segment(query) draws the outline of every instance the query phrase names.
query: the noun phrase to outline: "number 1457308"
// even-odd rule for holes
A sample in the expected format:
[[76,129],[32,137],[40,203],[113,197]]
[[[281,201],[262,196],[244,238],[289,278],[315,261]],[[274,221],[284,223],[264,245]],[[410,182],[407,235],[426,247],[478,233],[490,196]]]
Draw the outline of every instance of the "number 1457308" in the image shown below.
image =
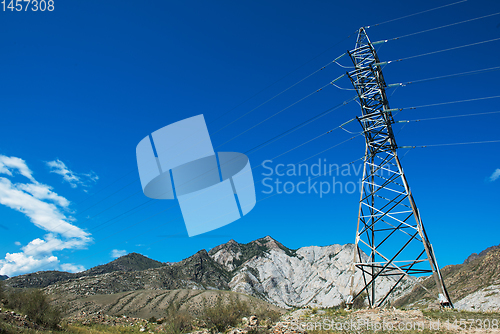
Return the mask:
[[29,11],[27,10],[34,11],[54,11],[54,0],[2,0],[1,3],[3,11]]

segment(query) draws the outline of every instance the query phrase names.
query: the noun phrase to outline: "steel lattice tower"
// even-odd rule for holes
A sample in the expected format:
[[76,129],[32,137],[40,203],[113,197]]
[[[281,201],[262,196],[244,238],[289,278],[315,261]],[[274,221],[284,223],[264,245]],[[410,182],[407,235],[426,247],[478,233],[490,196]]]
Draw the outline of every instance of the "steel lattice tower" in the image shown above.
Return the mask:
[[[348,52],[356,68],[347,73],[358,95],[362,113],[358,119],[364,131],[366,146],[360,203],[355,244],[355,256],[352,268],[351,291],[352,301],[366,291],[370,308],[382,306],[389,296],[406,276],[412,275],[433,274],[439,294],[439,302],[444,306],[453,307],[439,270],[432,246],[428,238],[397,154],[397,147],[391,123],[394,123],[392,112],[398,109],[390,109],[385,90],[386,86],[381,68],[385,63],[380,62],[376,52],[366,33],[363,27],[359,31],[355,49]],[[377,283],[384,277],[393,277],[387,281],[392,284],[391,289],[382,291],[377,290]],[[354,274],[357,268],[362,272],[362,288],[354,287]]]

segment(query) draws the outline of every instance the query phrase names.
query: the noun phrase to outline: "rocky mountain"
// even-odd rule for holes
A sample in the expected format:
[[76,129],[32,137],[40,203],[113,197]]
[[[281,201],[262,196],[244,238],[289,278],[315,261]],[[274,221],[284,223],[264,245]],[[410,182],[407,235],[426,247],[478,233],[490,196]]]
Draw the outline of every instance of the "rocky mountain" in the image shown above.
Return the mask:
[[[289,249],[268,236],[245,245],[239,244],[232,240],[225,244],[212,249],[209,254],[212,258],[231,272],[231,279],[228,284],[232,291],[253,295],[284,308],[307,306],[329,307],[338,305],[345,300],[350,293],[349,279],[351,274],[350,269],[354,253],[354,244],[336,245],[320,247],[316,246],[304,247],[294,250]],[[388,291],[390,284],[385,284],[394,278],[384,277],[377,289],[377,293],[383,293]],[[396,297],[413,287],[413,281],[405,280],[395,295]],[[358,271],[355,281],[360,282],[361,273]]]
[[472,253],[464,262],[464,264],[466,264],[480,257],[482,257],[492,250],[499,249],[500,249],[500,245],[496,245],[498,246],[493,246],[489,247],[482,251],[478,254],[476,253]]
[[0,275],[0,281],[3,280],[5,280],[9,278],[8,276],[4,275]]
[[[79,300],[90,297],[94,302],[101,300],[115,300],[113,295],[128,295],[135,292],[143,298],[160,298],[167,296],[163,291],[191,291],[224,290],[250,295],[283,308],[308,306],[329,307],[341,304],[350,294],[349,279],[354,250],[354,244],[304,247],[292,250],[268,236],[243,245],[233,240],[207,251],[203,250],[178,263],[161,263],[133,253],[117,259],[110,263],[75,274],[52,271],[29,274],[6,279],[6,285],[13,287],[43,287],[58,300]],[[462,264],[443,268],[442,273],[453,301],[457,307],[464,309],[479,309],[484,310],[497,309],[500,304],[500,249],[493,247],[470,257]],[[420,278],[415,280],[405,279],[392,296],[390,301],[398,306],[427,305],[436,303],[435,299],[425,289],[437,295],[433,278]],[[377,286],[377,295],[385,294],[391,285],[392,277],[384,277]],[[358,270],[354,281],[361,283],[361,274]],[[142,294],[138,291],[149,291]]]
[[[485,311],[496,310],[500,310],[500,250],[498,246],[493,246],[478,254],[471,255],[463,264],[446,266],[441,271],[451,298],[456,308],[464,310],[481,310]],[[425,305],[432,302],[431,296],[421,286],[416,285],[412,291],[398,300],[395,305],[399,306],[410,305]],[[434,280],[430,277],[422,282],[423,286],[434,294],[437,291]]]
[[97,275],[119,271],[123,271],[127,272],[134,271],[140,271],[160,267],[165,265],[162,262],[156,261],[137,253],[130,253],[115,260],[109,263],[102,265],[94,267],[88,270],[81,273],[81,275],[86,276],[90,276]]
[[[159,262],[148,259],[136,254],[120,258],[107,265],[96,267],[82,273],[74,274],[55,272],[46,272],[20,276],[7,280],[7,284],[14,287],[24,287],[45,286],[45,290],[55,295],[89,296],[96,295],[107,295],[140,290],[167,290],[182,289],[205,290],[228,290],[253,296],[283,308],[300,307],[305,305],[323,307],[337,306],[348,297],[350,290],[348,283],[350,276],[350,265],[353,259],[354,245],[311,246],[293,250],[286,247],[269,236],[245,244],[241,244],[232,240],[207,252],[203,250],[178,263],[159,266]],[[377,293],[388,292],[391,278],[386,276],[377,287]],[[413,281],[405,280],[395,295],[397,297],[413,287]],[[141,271],[135,260],[149,268]],[[360,272],[355,280],[360,282]]]
[[45,288],[48,292],[55,294],[94,295],[99,294],[104,295],[130,291],[143,290],[160,290],[189,289],[204,290],[208,289],[219,290],[229,290],[228,282],[229,280],[229,275],[226,270],[216,262],[211,259],[205,249],[180,262],[156,268],[149,269],[141,271],[119,271],[91,276],[85,276],[55,283],[50,285]]
[[68,280],[72,278],[78,277],[78,274],[71,273],[58,271],[43,271],[12,277],[6,280],[5,281],[6,285],[15,288],[43,288],[55,283],[62,281]]
[[150,259],[138,253],[130,253],[115,260],[109,263],[91,268],[91,269],[78,273],[72,273],[57,271],[43,271],[12,277],[6,282],[9,286],[17,288],[43,288],[56,283],[73,279],[77,279],[88,276],[95,276],[119,271],[120,272],[128,272],[139,271],[163,266],[163,263]]

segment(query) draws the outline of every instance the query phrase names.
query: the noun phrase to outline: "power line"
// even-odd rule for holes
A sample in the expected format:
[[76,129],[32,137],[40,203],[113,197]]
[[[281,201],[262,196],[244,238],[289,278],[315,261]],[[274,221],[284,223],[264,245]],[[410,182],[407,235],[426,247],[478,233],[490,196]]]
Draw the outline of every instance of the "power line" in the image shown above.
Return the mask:
[[[340,127],[352,121],[352,119],[329,131],[295,147],[279,155],[272,159],[274,159],[290,152],[308,143],[321,137],[326,134],[330,133]],[[105,222],[91,228],[90,230],[97,228],[106,224],[114,220],[119,217],[124,215],[148,203],[156,200],[150,199],[143,203]],[[142,190],[134,193],[128,197],[116,203],[111,206],[88,219],[83,222],[84,223],[91,220],[97,216],[105,212],[128,199],[140,192],[142,192]],[[255,152],[257,147],[263,148],[262,144],[261,144],[245,152],[246,153],[251,151]],[[75,225],[71,225],[69,229],[62,233],[63,234],[75,228],[79,228]],[[187,184],[193,181],[201,176],[210,172],[210,171],[196,177],[185,183]],[[313,117],[313,118],[305,122],[302,126],[304,126],[306,122],[311,122],[319,118],[320,117]],[[251,170],[255,169],[262,166],[264,164],[260,164],[252,168]],[[44,244],[40,244],[40,245],[32,249],[31,252],[42,246]],[[161,212],[169,210],[177,205],[173,205]],[[284,136],[278,139],[280,139],[292,132],[285,131]],[[332,146],[330,149],[337,146],[342,144],[348,140],[336,145]],[[327,113],[324,112],[316,116],[323,116]],[[328,111],[332,111],[339,108],[337,107],[332,108]],[[341,106],[348,104],[344,102]],[[349,139],[350,140],[356,137],[356,136]],[[116,220],[113,224],[117,222]],[[229,163],[230,161],[226,162]]]
[[[324,51],[298,67],[270,85],[261,90],[232,109],[226,112],[214,120],[209,123],[209,124],[219,119],[223,116],[230,112],[272,86],[300,68],[317,58],[339,44],[346,40],[352,36],[352,33],[346,37],[333,45],[329,48]],[[439,9],[447,7],[461,3],[468,0],[463,0],[454,3],[438,7],[393,19],[376,24],[364,27],[367,28],[378,26],[387,23],[418,15]],[[480,19],[496,15],[500,13],[496,13],[484,16],[459,22],[435,28],[430,29],[415,33],[397,37],[390,40],[398,39],[409,36],[425,32],[439,29]],[[309,77],[323,69],[332,63],[336,63],[340,66],[344,67],[336,61],[345,54],[341,55],[341,56],[312,73],[293,85],[286,89],[285,91],[296,85]],[[112,182],[112,183],[101,189],[101,191],[118,181],[118,180],[135,171],[134,169],[122,177]],[[87,200],[96,194],[93,194],[82,201],[82,202]],[[335,86],[338,88],[342,89],[342,88]],[[271,100],[265,101],[267,102]],[[358,30],[354,31],[357,32]]]
[[277,94],[272,97],[261,104],[242,115],[233,121],[229,123],[215,132],[214,131],[213,135],[219,132],[238,121],[239,120],[245,117],[257,109],[261,107],[284,93],[302,82],[317,73],[324,69],[333,63],[337,63],[335,62],[346,54],[345,53],[343,54],[327,64],[298,81],[284,90]]
[[[346,54],[342,54],[331,62],[325,65],[297,82],[265,102],[218,130],[216,133],[227,127],[280,95],[315,74],[322,70],[334,62],[340,66],[344,67],[336,61]],[[500,14],[500,12],[492,14],[451,24],[418,32],[394,38],[390,40],[399,39],[405,37],[460,24],[489,17]],[[411,82],[407,82],[406,84],[442,79],[455,76],[468,75],[490,71],[494,71],[500,69],[499,67],[483,70],[467,72],[454,75],[438,77],[429,79],[419,80]],[[269,86],[260,91],[256,94],[243,102],[240,105],[251,99],[298,69],[345,40],[351,37],[351,34],[325,51],[299,67]],[[497,38],[493,40],[485,41],[448,49],[433,52],[399,59],[394,61],[399,61],[451,50],[498,40]],[[377,24],[378,25],[390,22],[445,7],[460,3],[466,1],[466,0],[439,7],[407,16]],[[249,129],[243,132],[246,132],[275,116],[276,114]],[[84,210],[85,211],[98,204],[104,200],[112,196],[112,194],[104,199]],[[337,86],[332,81],[332,85],[339,89],[348,90],[348,89]],[[238,107],[238,106],[230,110],[219,117],[216,120],[221,118],[224,115]],[[242,132],[239,135],[225,142],[221,146],[230,141],[243,134]],[[279,113],[287,109],[302,100],[300,100],[290,106],[278,112]],[[102,189],[101,191],[118,181],[118,179]],[[93,194],[78,204],[84,202],[96,194]],[[135,171],[133,170],[120,178],[120,179]],[[134,180],[134,182],[138,180],[138,178]],[[393,61],[388,61],[387,64]]]
[[495,13],[475,18],[462,21],[437,27],[424,30],[392,38],[380,41],[373,43],[374,44],[383,43],[400,39],[424,33],[441,29],[457,25],[474,21],[490,17],[495,16],[500,14],[500,12]]
[[[276,137],[271,139],[273,142],[278,140],[289,134],[310,123],[324,116],[332,111],[337,109],[347,104],[353,100],[358,97],[354,97],[342,103],[319,114],[297,126],[284,132]],[[82,223],[84,223],[89,221],[101,214],[141,192],[142,191],[137,191],[128,197],[116,203],[104,210],[89,218]],[[113,220],[129,212],[134,210],[139,207],[153,201],[153,199],[151,199],[133,208],[122,214],[96,226],[89,229],[92,230],[99,227],[104,225]],[[255,151],[264,147],[271,143],[269,140],[249,150],[245,153],[252,151],[256,152]],[[79,227],[75,225],[71,225],[69,229],[63,232],[63,234],[75,228]],[[309,142],[335,130],[335,128],[313,139],[308,141]],[[205,175],[203,174],[185,183],[186,184],[193,181],[201,176]],[[350,122],[350,121],[344,123],[340,126],[336,128],[338,128]],[[289,151],[291,151],[303,145],[305,145],[302,144]],[[343,75],[333,81],[332,82],[339,80]],[[255,166],[252,170],[263,165],[262,165]],[[39,247],[35,247],[34,250]],[[117,222],[116,220],[113,224]],[[176,206],[172,206],[171,208]]]
[[[293,165],[297,165],[315,157],[318,155],[328,151],[349,141],[359,136],[360,134],[355,136],[334,145],[305,159],[302,160]],[[135,235],[131,238],[123,241],[117,244],[112,246],[113,247],[123,243],[150,232],[160,227],[162,227],[174,221],[183,219],[179,217],[174,219],[170,220],[163,224],[157,226],[149,230],[137,235]],[[153,215],[136,223],[135,224],[113,234],[115,235],[131,227],[143,222],[171,209],[176,206],[174,205]],[[292,149],[277,156],[271,159],[275,159],[284,155],[290,152],[303,145],[301,144]],[[80,261],[98,254],[102,253],[104,251],[101,251],[80,259],[77,261]],[[363,158],[359,158],[350,163],[351,164]],[[254,167],[253,166],[252,170],[258,167],[262,166],[262,164],[259,165]],[[273,196],[269,196],[265,198],[258,201],[259,202],[263,200]],[[326,133],[331,133],[334,129],[332,129]],[[99,242],[108,238],[109,236],[101,240],[97,242]],[[338,165],[336,169],[340,168]],[[191,200],[196,197],[195,195]],[[291,166],[288,170],[292,168]],[[213,204],[210,203],[206,205]],[[259,181],[258,182],[262,181],[263,179]],[[216,200],[220,201],[221,199]],[[316,176],[318,177],[322,175]],[[286,172],[287,170],[283,171]],[[254,186],[253,185],[248,186]]]
[[[272,138],[258,145],[247,152],[262,148],[290,134],[311,123],[325,116],[335,110],[348,104],[357,98],[357,96],[355,96],[333,107],[328,109],[321,113],[291,128]],[[346,124],[352,121],[351,119],[350,121],[343,123],[341,126]],[[334,130],[330,130],[330,132],[332,131]]]
[[[357,30],[352,33],[346,37],[311,59],[298,67],[273,83],[258,92],[235,107],[229,110],[207,124],[210,124],[214,122],[243,104],[261,93],[275,84],[288,76],[300,68],[304,66],[314,60],[334,47],[338,45],[352,36]],[[339,59],[345,55],[345,53],[336,58],[332,61],[300,80],[281,92],[265,102],[245,114],[229,124],[220,129],[213,134],[217,133],[241,118],[272,100],[308,78],[322,70],[333,63],[336,63],[338,59]],[[96,193],[91,195],[77,204],[83,203],[85,201],[89,199],[118,181],[128,175],[136,171],[135,169],[130,171],[123,176],[117,179],[106,186]],[[91,206],[92,207],[102,202],[105,199],[103,199]],[[134,182],[140,179],[136,178]],[[112,196],[105,197],[106,199]],[[90,208],[88,208],[83,211],[85,211]]]
[[[288,130],[267,142],[260,144],[248,151],[254,150],[258,147],[262,148],[273,142],[282,138],[287,135],[312,122],[332,111],[350,102],[356,98],[356,97],[344,102],[342,104],[328,110],[308,120],[289,130]],[[315,93],[319,91],[328,85],[328,84],[310,94],[284,109],[283,109],[261,122],[220,145],[217,148],[236,138],[244,133],[249,131],[259,125],[306,98]],[[421,106],[405,108],[401,108],[398,110],[409,109],[413,109],[432,106],[450,104],[455,103],[475,101],[492,98],[496,98],[500,96],[495,96],[493,97],[479,98],[459,101],[447,102]],[[96,217],[128,199],[141,192],[140,190],[120,201],[114,204],[106,209],[87,219],[83,223],[90,221]],[[109,220],[101,224],[93,227],[90,229],[92,230],[99,227],[105,224],[111,220]],[[78,226],[72,225],[73,226],[63,233],[65,233]],[[339,77],[330,83],[331,84],[340,79],[342,76]],[[141,206],[147,203],[152,200],[150,200],[140,205]],[[187,182],[195,181],[193,180]],[[109,198],[110,196],[106,197]]]
[[430,104],[417,106],[409,107],[397,108],[400,110],[412,110],[420,108],[430,107],[444,105],[460,103],[471,102],[491,99],[500,98],[500,94],[496,96],[492,96],[488,97],[477,98],[462,100],[445,102],[437,103]]
[[[182,235],[180,234],[176,234],[178,235],[173,235],[162,238],[161,239],[149,244],[148,244],[144,246],[148,247],[159,242],[164,240],[170,238]],[[277,193],[275,193],[259,200],[255,203],[257,203],[261,202],[275,196],[279,194]],[[357,161],[361,160],[364,158],[359,158],[355,160],[354,160],[349,163],[345,164],[346,165],[351,165]],[[320,175],[310,178],[311,181],[322,176],[323,175]],[[341,167],[337,166],[336,170],[340,168]],[[284,174],[286,171],[285,169]]]
[[[145,245],[145,247],[148,247],[161,241],[165,239],[173,237],[180,236],[180,234],[175,234],[177,235],[173,235],[162,238],[159,240],[149,244]],[[356,159],[344,165],[351,165],[356,162],[365,158],[363,157]],[[266,197],[262,199],[256,202],[260,202],[277,195],[279,193],[274,194]],[[406,155],[412,150],[410,148],[399,160],[403,160]],[[317,154],[315,155],[295,164],[294,165],[294,166],[303,162],[317,155],[319,154]],[[313,180],[322,176],[324,175],[319,175],[314,177],[310,178],[310,180]],[[338,165],[336,169],[337,171],[340,167]],[[283,173],[287,173],[287,170],[284,170]],[[293,169],[292,168],[291,166],[288,170],[289,170]],[[126,240],[128,241],[132,239],[134,239],[133,238]],[[318,153],[320,154],[324,152],[325,151]],[[117,244],[113,246],[116,246],[120,244]],[[325,150],[326,151],[330,149],[332,148]],[[154,230],[155,228],[151,229]]]
[[[243,115],[234,121],[228,124],[214,133],[213,134],[217,133],[260,107],[264,105],[272,100],[308,78],[322,70],[339,59],[345,55],[345,53],[336,58],[332,61],[310,74],[292,85],[278,94]],[[324,88],[336,81],[345,75],[343,75],[330,83],[324,86],[312,93],[297,101],[285,108],[279,111],[256,125],[234,137],[222,144],[217,147],[217,148],[223,145],[241,135],[245,132],[249,131],[282,112],[312,95],[320,91]],[[110,198],[121,190],[128,186],[127,185],[88,208],[78,214],[78,215],[99,204],[106,199]],[[86,222],[94,218],[98,215],[108,210],[109,208],[93,216],[85,221]],[[117,179],[107,186],[107,187],[113,184],[119,180]],[[140,179],[136,178],[133,182],[128,185],[130,185]],[[125,176],[135,171],[134,169],[125,175]],[[131,197],[132,196],[125,198],[125,200]],[[350,37],[351,35],[344,39],[344,40]],[[319,55],[311,60],[311,61],[319,56]],[[264,90],[269,87],[271,86],[267,86]],[[139,191],[132,195],[139,193]],[[122,203],[121,201],[116,204]],[[292,70],[289,74],[293,72]],[[123,175],[120,179],[124,177]],[[89,198],[93,196],[92,194]],[[340,42],[336,44],[335,45],[339,44]]]
[[[88,229],[92,231],[95,233],[104,229],[110,226],[127,217],[129,217],[138,212],[146,208],[147,208],[156,203],[156,202],[150,199],[142,203],[108,220],[96,226],[90,228]],[[124,216],[133,211],[141,207],[142,205],[143,206],[142,208],[136,211],[125,217]],[[118,218],[120,218],[119,219],[110,224],[106,226],[105,225],[111,222]],[[103,227],[97,230],[94,229],[101,227]]]
[[[156,226],[149,230],[125,240],[111,246],[111,248],[115,247],[121,244],[129,241],[137,237],[141,236],[166,225],[178,220],[182,220],[182,217],[178,217],[170,220],[163,224]],[[293,165],[295,166],[308,160],[337,146],[341,145],[341,143],[333,146],[327,149],[307,158],[300,161]],[[83,260],[104,252],[103,250],[99,252],[95,253],[86,257],[77,260],[79,261]],[[266,197],[262,199],[256,202],[261,202],[278,194],[276,193]],[[149,219],[167,210],[166,209],[144,220]],[[347,164],[349,165],[354,163],[359,160],[364,158],[359,158]],[[324,175],[319,175],[311,179],[311,180],[315,179]],[[292,168],[292,167],[284,171],[284,173]],[[162,240],[167,238],[163,238],[157,241],[158,242]],[[220,201],[222,199],[219,199],[214,202]],[[336,169],[341,168],[338,165]],[[214,203],[209,203],[206,205],[210,205]],[[350,139],[349,140],[353,139],[354,137]]]
[[416,122],[432,120],[436,120],[454,118],[465,117],[474,116],[487,115],[492,114],[496,114],[500,113],[500,111],[492,111],[494,112],[489,112],[475,113],[458,115],[444,116],[440,117],[426,118],[414,120],[403,120],[395,122],[397,123],[401,123]]
[[[219,119],[237,108],[242,105],[269,88],[273,86],[277,83],[304,66],[322,55],[341,43],[350,38],[353,34],[357,33],[358,29],[352,33],[327,49],[301,65],[293,70],[270,85],[261,90],[249,98],[239,104],[235,107],[227,111],[215,119],[208,123],[209,124],[213,123]],[[314,72],[310,75],[306,77],[301,80],[302,81],[306,79],[313,74],[314,74],[331,64],[331,62]],[[334,62],[339,59],[337,59],[332,62]],[[291,88],[290,86],[287,90]]]
[[399,148],[421,148],[432,147],[447,146],[464,145],[477,144],[496,143],[500,143],[500,140],[491,140],[489,141],[482,141],[468,142],[454,143],[434,144],[425,145],[415,146],[399,146]]
[[[343,77],[345,75],[342,75],[336,79],[313,92],[295,102],[288,106],[248,129],[220,145],[215,148],[218,148],[227,143],[258,126],[277,115],[309,97],[322,90],[329,85]],[[79,215],[91,208],[99,204],[103,201],[111,197],[123,189],[127,187],[136,182],[140,178],[136,178],[136,179],[127,185],[121,188],[105,198],[91,206],[87,208],[78,214]],[[108,210],[113,207],[119,204],[142,191],[137,191],[130,196],[110,207],[102,211],[88,219],[83,222],[84,223],[92,219]],[[304,80],[310,76],[318,72],[327,66],[333,62],[331,62],[311,74],[305,78],[296,83],[285,90],[282,93],[296,85]],[[281,94],[280,93],[272,98],[240,117],[241,118],[245,116],[259,107],[270,101]],[[67,232],[77,226],[73,226],[73,227],[63,233]],[[224,128],[234,123],[234,121],[224,127]],[[125,175],[127,175],[133,172],[131,171]],[[116,182],[119,180],[115,180],[112,184]],[[222,130],[223,128],[216,132],[216,133]],[[63,224],[62,222],[59,226]]]
[[500,40],[500,38],[497,38],[484,41],[469,44],[450,48],[445,49],[426,53],[407,57],[398,59],[396,60],[386,62],[388,63],[395,62],[399,62],[405,60],[431,55],[435,54],[454,50],[468,47],[483,44]]
[[[324,116],[334,110],[349,103],[357,97],[354,97],[350,99],[304,122],[291,129],[290,129],[275,137],[257,146],[250,150],[251,151],[261,146],[266,146],[271,143],[282,138],[283,137]],[[443,76],[417,80],[399,84],[401,85],[405,85],[453,77],[488,72],[498,70],[500,69],[500,67],[495,67],[491,68],[478,70]],[[474,101],[499,97],[495,96],[496,97],[491,97],[449,102],[414,107],[406,108],[401,108],[398,110],[409,109],[414,109],[424,107],[439,105]],[[267,119],[254,126],[255,127],[259,125],[283,111],[311,95],[310,93],[309,95],[273,115]],[[78,215],[96,205],[101,203],[104,200],[119,192],[118,190],[116,192],[105,198],[99,202],[79,213]],[[252,129],[253,127],[243,132],[217,147],[219,147]],[[84,221],[84,223],[94,218],[109,209],[109,208]],[[123,189],[138,180],[138,178],[131,183],[120,189]],[[341,76],[330,83],[335,86],[333,82],[339,80],[342,76]],[[113,207],[124,201],[122,200],[111,207]],[[139,190],[132,195],[139,193]],[[102,225],[91,228],[94,229]],[[320,90],[316,90],[313,94]],[[125,198],[126,200],[132,196]],[[394,84],[389,86],[394,86]],[[327,86],[326,84],[323,88]]]
[[81,201],[74,204],[79,205],[84,202],[96,195],[117,182],[132,173],[136,171],[135,169],[128,172],[122,176],[100,189],[96,192],[90,195]]
[[[219,148],[224,145],[240,136],[249,131],[253,129],[286,110],[316,93],[322,90],[329,85],[341,79],[346,74],[343,74],[329,83],[318,89],[309,94],[281,110],[275,113],[262,121],[242,132],[228,140],[220,145],[218,145],[215,149]],[[312,122],[320,117],[325,116],[321,114],[326,114],[332,111],[337,109],[342,106],[345,105],[355,98],[350,99],[352,100],[345,101],[340,105],[318,115],[305,122]],[[209,173],[211,171],[207,171],[207,172],[200,175],[194,179],[187,182],[188,183],[193,181],[197,178]],[[201,141],[194,143],[191,147],[196,146]],[[290,131],[288,129],[285,133]],[[257,146],[262,146],[261,144]]]
[[394,85],[403,86],[418,83],[444,79],[455,77],[472,75],[491,72],[500,70],[500,66],[496,66],[498,67],[494,67],[483,69],[470,71],[447,75],[435,77],[424,79],[415,80],[397,84],[392,84],[387,87],[389,87],[396,86]]
[[133,181],[119,189],[113,193],[102,199],[101,201],[94,204],[88,207],[82,211],[75,215],[75,217],[80,215],[82,214],[93,207],[94,207],[97,205],[101,202],[111,197],[117,193],[128,187],[138,181],[138,177],[137,179],[134,179]]
[[[323,136],[330,133],[339,128],[351,122],[356,119],[351,119],[332,129],[303,143],[300,144],[291,149],[272,158],[275,159],[280,157],[290,152]],[[318,155],[345,143],[355,138],[362,134],[358,132],[355,136],[334,145],[329,148],[314,155],[300,162],[299,163],[312,158]],[[252,171],[257,168],[258,168],[264,165],[260,164],[251,168]],[[177,206],[174,205],[161,212],[166,211]],[[143,205],[149,202],[154,201],[154,199],[150,199],[146,203],[140,204]],[[251,150],[245,152],[245,154],[249,154],[249,152]],[[255,152],[255,147],[251,149],[252,150]],[[186,184],[194,180],[187,181]]]
[[[356,98],[355,96],[349,100],[345,101],[341,104],[322,113],[300,124],[293,128],[286,131],[274,138],[256,146],[253,148],[245,152],[247,154],[248,152],[255,151],[266,146],[271,143],[282,138],[287,135],[312,122],[318,119],[328,113],[350,102]],[[479,98],[457,101],[446,102],[413,107],[401,108],[398,110],[411,109],[456,103],[467,102],[475,101],[500,97],[500,96],[493,96],[489,97]],[[331,132],[336,129],[340,128],[344,125],[352,121],[352,119],[344,123],[339,126],[308,141],[299,145],[288,151],[278,156],[278,157],[283,155],[300,147]],[[90,220],[136,194],[140,192],[140,190],[132,195],[117,203],[94,216],[86,220],[85,222]],[[154,200],[148,200],[148,201],[128,211],[128,212],[132,210]],[[260,165],[253,167],[252,170],[263,165],[261,163]],[[93,227],[93,228],[97,228],[103,224]],[[187,182],[188,183],[193,181],[194,179]],[[352,137],[350,140],[355,137]],[[104,222],[106,223],[110,221]],[[71,227],[73,228],[77,226]]]
[[260,125],[281,113],[286,110],[299,103],[313,95],[321,91],[325,88],[332,84],[333,82],[338,80],[345,75],[342,75],[342,76],[312,92],[288,106],[284,108],[270,116],[258,123],[243,131],[237,135],[228,140],[216,147],[216,149],[228,143],[244,134]]
[[363,28],[368,29],[372,27],[380,26],[380,25],[396,21],[410,17],[437,10],[443,8],[466,2],[468,0],[462,0],[457,2],[437,7],[426,10],[412,14],[393,19],[372,25],[366,26]]
[[[444,146],[472,144],[473,144],[500,142],[500,140],[496,141],[492,141],[474,142],[463,143],[441,144],[430,145],[416,146],[400,146],[400,148],[416,148],[421,147]],[[329,131],[308,141],[297,146],[292,149],[281,154],[273,158],[273,160],[292,151],[299,147],[300,147],[328,133],[329,133],[338,128],[340,128],[347,123],[351,122],[353,120],[350,120]],[[296,165],[301,163],[316,156],[353,139],[361,134],[361,133],[357,135],[334,145],[329,148],[325,150],[315,154],[295,164]],[[175,206],[171,206],[171,207],[164,210],[154,215],[140,221],[122,230],[115,233],[114,235],[134,226],[142,222],[170,209]],[[160,227],[166,225],[164,224],[151,229],[153,230]],[[255,166],[252,170],[263,165],[262,165]],[[109,236],[100,240],[101,241],[110,237]],[[144,232],[143,234],[150,232],[151,230]],[[172,220],[166,223],[174,221]],[[135,237],[141,235],[136,235]],[[92,256],[97,254],[93,254]]]
[[[361,132],[355,136],[334,145],[320,152],[313,155],[294,164],[293,166],[297,165],[315,157],[318,155],[330,150],[347,142],[352,140],[362,134]],[[155,227],[138,235],[134,235],[133,237],[116,244],[111,247],[115,247],[121,244],[129,241],[137,237],[141,236],[166,225],[172,222],[177,220],[181,220],[181,216],[170,220],[163,224],[155,226]],[[105,238],[99,240],[98,242],[102,241],[112,236],[122,232],[127,229],[154,217],[163,212],[170,210],[173,206],[170,207],[155,214],[132,225]],[[352,119],[323,134],[330,133],[336,129],[341,127],[346,124],[350,122],[355,119]],[[303,145],[303,143],[290,150],[279,155],[273,158],[274,159],[286,154]],[[81,261],[83,260],[104,252],[105,251],[101,251],[80,259],[77,261]],[[173,236],[168,236],[157,241],[149,244],[145,246],[150,246],[165,239],[172,237]],[[260,202],[267,199],[277,195],[277,193],[274,194],[257,201]],[[350,165],[358,161],[363,159],[363,157],[354,160],[347,164]],[[310,179],[313,180],[323,175],[319,175]],[[315,138],[307,142],[309,142],[323,136],[321,135]],[[262,164],[251,169],[252,170],[263,165]],[[290,167],[284,171],[284,173],[292,168]],[[336,169],[340,168],[338,165]]]
[[[279,135],[272,138],[244,152],[244,154],[251,154],[276,141],[285,137],[286,136],[324,116],[333,111],[341,107],[346,105],[350,102],[354,100],[357,96],[352,98],[313,117],[284,132]],[[325,135],[330,133],[339,128],[355,120],[355,117],[330,130],[301,144],[286,152],[285,153],[296,149]],[[126,212],[130,212],[136,208],[154,200],[154,198]],[[252,167],[252,170],[262,166],[262,164]],[[104,223],[106,223],[117,218],[122,215],[118,216]],[[195,179],[186,182],[186,184],[195,180]],[[101,226],[103,224],[96,226],[91,229]]]
[[[101,203],[105,200],[113,196],[122,190],[139,180],[140,179],[136,178],[130,183],[121,188],[110,195],[101,200],[87,208],[75,215],[75,217],[79,216],[80,215],[91,208]],[[105,210],[89,218],[82,222],[84,223],[92,219],[111,208],[138,193],[137,191],[130,196],[112,206]],[[113,184],[117,182],[119,180],[130,174],[132,171],[112,182],[105,187],[100,190],[101,191]],[[75,228],[79,228],[78,226],[69,224],[72,226],[70,228],[62,232],[57,232],[62,235],[63,235],[71,230]],[[68,223],[67,221],[63,220],[63,222],[57,225],[52,229],[54,229]],[[94,228],[99,227],[99,225],[95,227],[91,227]],[[93,196],[92,194],[89,198]],[[38,248],[37,246],[35,249]]]

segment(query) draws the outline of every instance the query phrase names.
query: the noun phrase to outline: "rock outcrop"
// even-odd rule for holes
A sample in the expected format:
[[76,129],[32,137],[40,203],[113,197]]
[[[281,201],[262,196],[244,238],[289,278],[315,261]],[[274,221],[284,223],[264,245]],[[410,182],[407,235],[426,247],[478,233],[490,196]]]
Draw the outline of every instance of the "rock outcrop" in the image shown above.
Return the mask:
[[[238,267],[232,270],[233,275],[229,285],[231,290],[259,297],[283,308],[308,306],[315,307],[330,307],[339,305],[346,300],[350,293],[349,280],[351,276],[351,265],[354,253],[354,244],[335,245],[320,247],[316,246],[304,247],[294,251],[287,249],[269,236],[255,241],[262,251],[251,256]],[[234,241],[210,252],[212,258],[228,269],[234,268],[233,263],[245,257],[245,253],[241,251],[243,245],[235,245]],[[377,287],[377,294],[387,293],[392,285],[392,278],[383,278]],[[413,287],[412,281],[405,280],[393,298]],[[358,271],[355,281],[360,282],[360,274]],[[357,285],[354,289],[360,289]],[[248,248],[248,244],[243,246]]]

